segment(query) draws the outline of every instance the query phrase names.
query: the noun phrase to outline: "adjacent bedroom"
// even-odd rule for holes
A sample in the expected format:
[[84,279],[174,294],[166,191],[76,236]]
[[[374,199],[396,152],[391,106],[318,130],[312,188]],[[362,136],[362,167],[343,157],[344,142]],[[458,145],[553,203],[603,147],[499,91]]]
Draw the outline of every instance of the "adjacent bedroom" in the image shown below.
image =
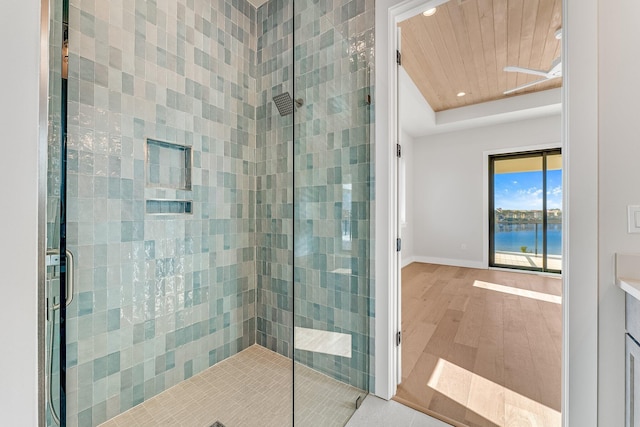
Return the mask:
[[423,11],[399,24],[398,89],[400,156],[398,160],[398,215],[402,241],[401,306],[402,341],[400,379],[396,400],[456,426],[561,426],[562,269],[563,243],[563,162],[561,149],[562,89],[561,39],[562,12],[561,1],[453,0]]

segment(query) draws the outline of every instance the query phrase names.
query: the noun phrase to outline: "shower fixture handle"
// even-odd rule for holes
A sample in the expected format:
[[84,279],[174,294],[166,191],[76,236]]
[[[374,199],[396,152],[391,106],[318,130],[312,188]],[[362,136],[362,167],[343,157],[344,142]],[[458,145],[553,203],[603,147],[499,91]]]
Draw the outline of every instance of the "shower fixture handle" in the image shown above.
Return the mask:
[[[74,286],[74,258],[73,253],[69,250],[65,250],[66,266],[66,290],[65,307],[69,306],[73,300]],[[60,259],[60,253],[59,249],[50,249],[46,251],[47,266],[59,265]],[[52,309],[56,310],[60,308],[60,303],[56,304],[53,304]]]

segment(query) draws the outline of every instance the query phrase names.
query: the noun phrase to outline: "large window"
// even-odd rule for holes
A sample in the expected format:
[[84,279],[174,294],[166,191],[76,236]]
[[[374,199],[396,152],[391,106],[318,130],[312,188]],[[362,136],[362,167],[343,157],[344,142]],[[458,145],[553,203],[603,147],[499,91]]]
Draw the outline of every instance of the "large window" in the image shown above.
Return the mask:
[[560,149],[493,156],[489,158],[490,182],[490,228],[490,266],[553,272],[560,272],[562,263],[562,161]]

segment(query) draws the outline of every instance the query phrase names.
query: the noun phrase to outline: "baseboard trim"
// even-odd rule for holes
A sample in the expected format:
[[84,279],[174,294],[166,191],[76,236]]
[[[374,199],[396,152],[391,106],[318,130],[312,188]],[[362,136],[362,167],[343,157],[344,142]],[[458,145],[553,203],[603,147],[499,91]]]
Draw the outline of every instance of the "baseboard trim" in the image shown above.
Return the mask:
[[487,269],[487,268],[482,261],[462,260],[458,259],[454,259],[431,257],[427,257],[416,256],[407,258],[407,264],[403,258],[402,267],[406,267],[405,266],[415,262],[433,264],[452,266],[457,267],[461,267],[481,269]]
[[412,256],[410,257],[402,257],[401,260],[401,268],[403,268],[415,262],[417,262],[416,259],[417,258]]

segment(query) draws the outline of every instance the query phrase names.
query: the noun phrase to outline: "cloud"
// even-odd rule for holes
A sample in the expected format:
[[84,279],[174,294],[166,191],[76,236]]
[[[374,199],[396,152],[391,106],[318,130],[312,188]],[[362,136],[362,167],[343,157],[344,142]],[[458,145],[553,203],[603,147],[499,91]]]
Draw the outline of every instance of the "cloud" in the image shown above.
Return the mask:
[[[543,200],[544,192],[542,188],[542,178],[541,173],[526,172],[520,173],[496,175],[495,188],[495,206],[510,210],[541,210],[543,205]],[[558,181],[555,177],[550,175],[548,181],[547,196],[547,209],[556,209],[562,207],[562,185],[558,185]]]
[[553,195],[560,196],[562,195],[562,188],[561,186],[557,186],[547,191],[548,196],[549,195]]

